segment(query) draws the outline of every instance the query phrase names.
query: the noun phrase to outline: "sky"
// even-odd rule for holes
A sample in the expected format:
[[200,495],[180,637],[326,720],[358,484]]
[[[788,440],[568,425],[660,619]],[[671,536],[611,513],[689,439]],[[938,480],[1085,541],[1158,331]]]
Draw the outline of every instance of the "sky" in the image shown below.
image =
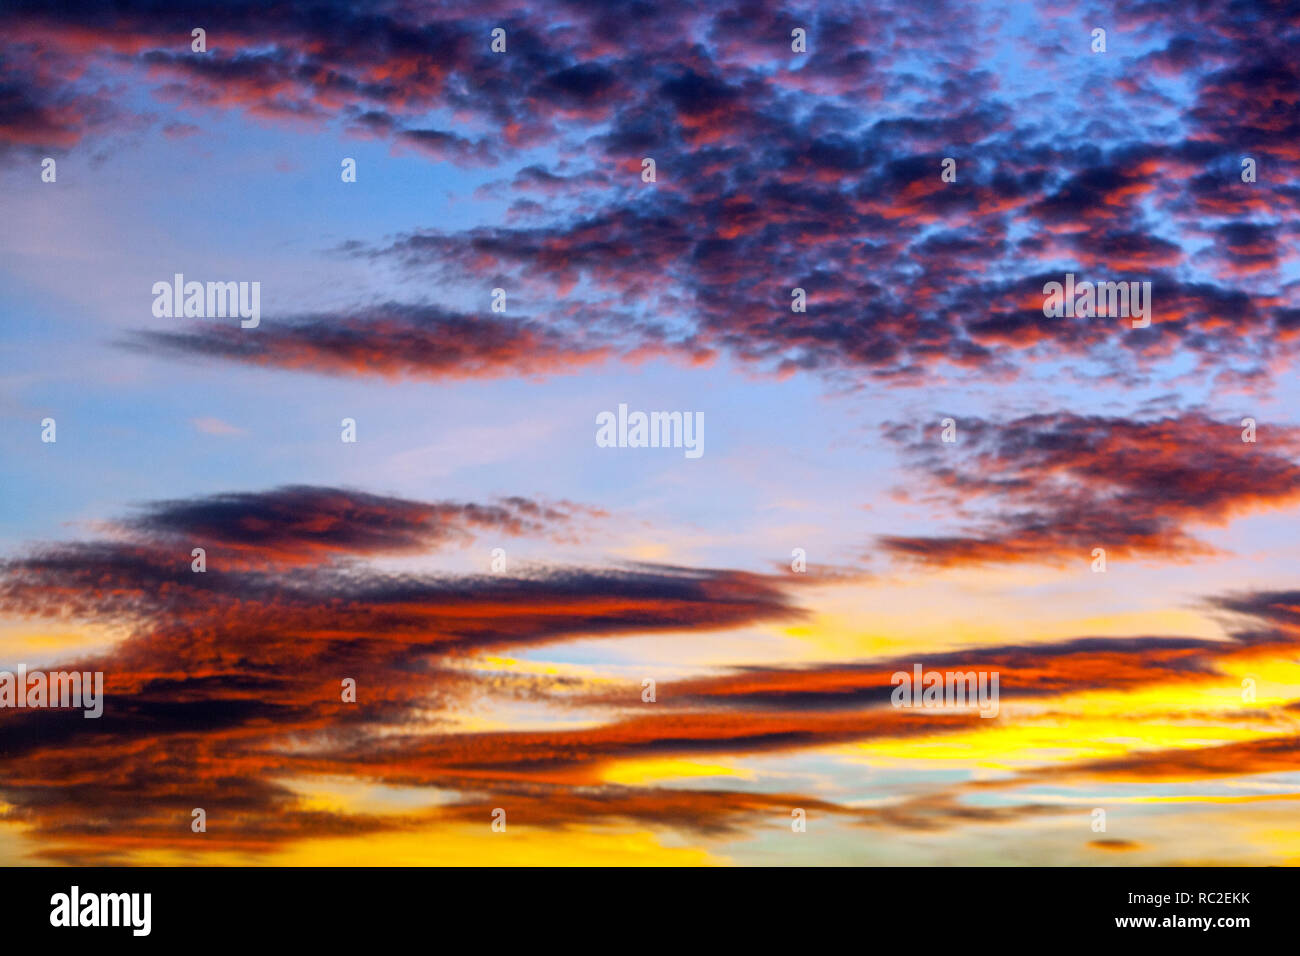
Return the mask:
[[[0,706],[0,865],[1288,865],[1300,858],[1300,593],[1294,572],[1300,528],[1300,392],[1291,373],[1300,343],[1300,8],[1283,2],[1114,3],[404,2],[8,3],[0,23],[0,670],[103,672],[105,712]],[[925,671],[997,674],[998,711],[895,706],[893,674]],[[187,281],[259,283],[260,319],[157,314],[154,286],[180,272]],[[702,419],[702,449],[602,446],[596,422],[621,406]],[[1046,284],[1081,281],[1149,283],[1150,325],[1120,315],[1046,315]]]

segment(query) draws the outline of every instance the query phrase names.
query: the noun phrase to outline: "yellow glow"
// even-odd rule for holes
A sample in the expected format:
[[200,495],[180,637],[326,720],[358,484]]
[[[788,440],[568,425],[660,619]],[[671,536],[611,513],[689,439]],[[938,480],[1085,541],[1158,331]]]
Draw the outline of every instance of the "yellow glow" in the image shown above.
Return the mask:
[[720,764],[703,764],[686,760],[666,759],[649,759],[619,761],[606,767],[601,775],[605,782],[624,785],[644,785],[672,780],[717,776],[735,777],[750,780],[755,778],[754,772]]
[[547,830],[508,826],[505,832],[494,833],[486,820],[482,825],[452,824],[352,837],[313,839],[260,855],[224,851],[196,854],[150,849],[131,852],[131,863],[149,866],[202,865],[335,866],[691,866],[726,864],[727,859],[715,857],[702,847],[668,846],[655,834],[647,831],[617,831],[599,828],[571,828]]

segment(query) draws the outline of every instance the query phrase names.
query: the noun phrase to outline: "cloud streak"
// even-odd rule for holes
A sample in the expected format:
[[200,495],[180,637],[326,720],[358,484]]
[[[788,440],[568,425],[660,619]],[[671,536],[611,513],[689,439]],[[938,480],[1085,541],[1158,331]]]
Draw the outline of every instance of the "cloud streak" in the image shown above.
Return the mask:
[[880,542],[892,554],[941,567],[1022,562],[1090,561],[1094,547],[1105,547],[1108,557],[1188,560],[1213,554],[1213,548],[1190,532],[1194,526],[1220,526],[1245,513],[1291,506],[1300,496],[1297,432],[1289,426],[1266,425],[1267,442],[1244,443],[1240,424],[1214,421],[1200,412],[1189,412],[1152,421],[1061,413],[1032,415],[1002,423],[963,417],[958,443],[942,443],[936,433],[918,437],[912,426],[885,426],[885,436],[899,445],[912,469],[932,483],[934,501],[955,517],[976,519],[968,533],[927,536],[882,535]]

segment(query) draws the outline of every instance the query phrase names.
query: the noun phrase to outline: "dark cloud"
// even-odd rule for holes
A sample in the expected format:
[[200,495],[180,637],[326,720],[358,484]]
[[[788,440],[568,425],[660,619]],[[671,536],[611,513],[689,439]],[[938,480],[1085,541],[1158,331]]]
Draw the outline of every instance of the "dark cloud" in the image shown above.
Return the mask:
[[[963,804],[955,794],[927,793],[881,807],[853,808],[806,795],[613,785],[604,771],[620,760],[712,754],[761,754],[867,740],[918,737],[980,728],[977,712],[919,712],[887,706],[896,669],[996,670],[1006,699],[1220,682],[1247,661],[1289,653],[1300,633],[1300,598],[1286,592],[1231,595],[1214,604],[1239,622],[1229,640],[1158,637],[1088,638],[799,668],[749,667],[714,676],[661,682],[657,707],[645,709],[638,685],[587,687],[582,679],[493,672],[470,654],[587,636],[715,630],[801,618],[781,579],[732,571],[647,565],[613,569],[543,568],[523,577],[392,574],[364,564],[360,557],[441,544],[444,525],[546,533],[569,513],[520,497],[492,505],[430,505],[333,489],[290,489],[158,503],[115,527],[130,539],[51,545],[0,563],[0,611],[11,616],[83,621],[128,635],[109,650],[61,664],[62,668],[105,672],[105,715],[90,722],[73,710],[0,711],[1,786],[10,819],[31,828],[48,860],[119,862],[141,848],[184,849],[188,808],[204,805],[213,820],[230,821],[205,848],[260,853],[302,838],[412,829],[474,819],[508,801],[512,822],[546,828],[569,826],[574,818],[633,821],[718,836],[795,806],[864,826],[923,831],[1061,812],[1059,806]],[[1078,776],[1155,779],[1289,765],[1295,747],[1279,740],[1071,765],[1063,771]],[[306,807],[290,783],[319,776],[452,792],[454,799],[416,813],[321,812]],[[485,694],[605,709],[608,720],[521,730],[466,731],[447,717]],[[260,556],[234,568],[191,572],[187,552],[171,553],[167,541],[201,531]],[[301,558],[338,550],[358,560],[305,564]],[[343,677],[357,680],[357,704],[339,699]],[[1036,780],[1030,770],[1008,785]]]
[[[281,779],[325,772],[365,780],[398,780],[473,793],[484,786],[475,767],[501,761],[500,752],[474,736],[449,733],[444,715],[486,693],[534,693],[527,679],[459,666],[476,649],[516,648],[576,637],[687,630],[702,632],[800,616],[775,580],[735,571],[644,566],[617,569],[543,568],[517,577],[392,574],[367,566],[360,557],[438,546],[452,530],[545,534],[579,509],[511,497],[493,505],[427,504],[333,489],[291,487],[261,494],[233,494],[159,503],[118,527],[132,540],[58,544],[0,563],[0,613],[91,624],[127,635],[110,650],[59,666],[105,673],[103,717],[87,721],[79,711],[6,709],[0,713],[0,751],[7,759],[0,783],[12,819],[28,824],[55,858],[110,859],[134,846],[178,846],[177,816],[195,806],[241,821],[210,846],[257,852],[291,839],[413,825],[412,819],[306,812]],[[170,543],[196,534],[218,541],[242,558],[236,566],[191,571],[188,550]],[[521,741],[510,764],[535,762],[536,748]],[[357,704],[341,702],[342,679],[357,682]],[[458,755],[466,744],[480,755],[469,762]],[[339,553],[359,560],[321,564]]]
[[930,479],[938,502],[954,517],[972,522],[970,532],[943,536],[883,536],[880,541],[890,552],[941,566],[1029,561],[1058,563],[1091,561],[1093,548],[1104,548],[1109,557],[1189,559],[1213,550],[1189,532],[1191,527],[1219,525],[1246,511],[1287,506],[1300,497],[1299,439],[1292,427],[1264,424],[1271,438],[1267,444],[1243,442],[1240,423],[1214,421],[1197,412],[1148,421],[1061,413],[1029,416],[1002,424],[963,417],[958,442],[945,445],[937,433],[918,436],[914,427],[888,426],[885,433],[901,445],[912,467]]
[[[611,300],[630,307],[609,317],[598,347],[628,357],[661,350],[693,361],[723,352],[779,372],[811,371],[914,385],[951,374],[1007,377],[1044,358],[1088,359],[1131,382],[1177,350],[1192,352],[1229,379],[1259,381],[1297,339],[1279,334],[1294,307],[1267,284],[1295,255],[1278,224],[1299,211],[1295,47],[1300,28],[1286,3],[1215,0],[1181,12],[1144,2],[1114,2],[1106,11],[1134,51],[1060,66],[1071,49],[1028,11],[1022,29],[1045,35],[1029,55],[1056,60],[1050,87],[1028,65],[1009,66],[986,56],[991,11],[959,4],[834,3],[811,9],[777,3],[540,5],[525,10],[488,0],[472,9],[235,2],[216,13],[196,3],[104,5],[11,3],[0,14],[0,137],[13,146],[55,149],[105,131],[104,82],[139,85],[185,111],[238,110],[274,121],[304,119],[390,140],[441,162],[505,168],[503,184],[535,194],[511,204],[528,224],[445,232],[423,229],[362,252],[453,277],[501,277],[565,305],[523,330],[496,324],[479,333],[450,316],[418,318],[421,306],[388,306],[394,326],[336,314],[251,342],[222,341],[219,333],[167,333],[141,340],[152,347],[338,374],[406,374],[408,344],[425,353],[416,375],[515,375],[519,361],[479,358],[484,336],[539,348],[548,371],[584,364],[592,353],[567,323],[572,311],[607,315]],[[1136,335],[1112,322],[1051,320],[1041,315],[1043,279],[1073,269],[1087,278],[1154,282],[1154,327]],[[446,341],[429,323],[477,343],[437,361]],[[208,22],[209,53],[189,53],[189,28]],[[1258,182],[1241,183],[1238,161],[1249,154],[1261,163]],[[642,157],[656,158],[659,181],[648,189],[639,176]],[[794,286],[809,290],[809,312],[788,311]],[[790,52],[792,28],[807,30],[809,53]],[[632,312],[633,302],[647,315],[674,315],[671,332]],[[508,53],[491,53],[490,31],[507,29]],[[956,183],[938,177],[944,158],[958,160]],[[1176,75],[1185,89],[1173,94],[1160,83]],[[692,23],[688,38],[661,26]],[[1228,301],[1236,327],[1216,308]],[[524,152],[543,146],[555,160]]]
[[1257,657],[1294,643],[1277,635],[1259,636],[1242,635],[1230,641],[1172,637],[1082,638],[1062,642],[973,648],[962,652],[916,655],[880,661],[794,668],[745,667],[730,674],[665,685],[659,695],[666,706],[722,705],[743,710],[770,708],[789,710],[839,710],[887,704],[895,688],[890,678],[899,671],[911,675],[917,663],[926,671],[999,673],[999,696],[1010,699],[1058,695],[1103,689],[1125,689],[1164,684],[1201,683],[1223,678],[1218,663],[1234,658]]
[[125,344],[132,348],[339,375],[375,375],[391,378],[469,378],[507,375],[546,376],[604,360],[612,354],[612,346],[583,340],[576,332],[570,333],[529,320],[504,318],[487,312],[480,316],[465,315],[433,307],[391,303],[343,313],[310,315],[279,320],[267,317],[254,335],[235,327],[214,324],[184,332],[141,332]]
[[421,502],[343,489],[309,486],[289,486],[267,492],[222,494],[203,498],[154,503],[128,525],[135,531],[213,550],[218,559],[225,551],[239,560],[252,559],[278,564],[309,563],[347,555],[419,553],[478,534],[537,535],[558,529],[572,517],[573,505],[546,505],[516,496],[492,505],[449,502]]

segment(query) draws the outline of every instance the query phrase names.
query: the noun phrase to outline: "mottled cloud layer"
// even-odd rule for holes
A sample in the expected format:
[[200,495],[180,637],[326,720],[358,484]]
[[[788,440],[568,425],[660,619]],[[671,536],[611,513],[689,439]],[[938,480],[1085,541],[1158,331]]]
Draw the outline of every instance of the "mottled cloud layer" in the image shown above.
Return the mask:
[[[517,648],[576,637],[688,630],[702,634],[764,620],[793,619],[798,613],[776,584],[748,573],[649,566],[600,570],[553,568],[513,577],[391,574],[366,566],[365,557],[440,547],[449,528],[473,527],[544,532],[561,514],[524,498],[498,505],[437,505],[331,489],[294,487],[156,504],[125,524],[129,538],[58,544],[0,564],[0,611],[7,616],[116,628],[129,635],[109,652],[67,666],[106,672],[106,712],[99,720],[86,721],[78,710],[5,710],[0,713],[0,749],[8,759],[0,783],[12,819],[29,823],[57,855],[62,840],[81,840],[85,858],[113,854],[115,846],[177,846],[177,815],[199,805],[226,822],[213,846],[255,849],[294,835],[361,833],[379,822],[300,812],[278,778],[316,772],[465,788],[499,760],[488,736],[443,733],[444,714],[484,693],[528,694],[530,680],[477,675],[456,665],[484,648]],[[191,571],[189,540],[217,541],[236,558],[226,566],[215,548],[206,573]],[[341,702],[341,680],[357,681],[357,705]],[[526,763],[537,745],[524,738],[509,762]]]
[[[27,824],[50,859],[114,861],[144,849],[195,849],[186,829],[191,807],[204,806],[213,826],[203,848],[262,852],[301,838],[415,828],[437,821],[486,820],[491,808],[508,801],[514,823],[543,828],[608,818],[719,835],[794,805],[863,825],[923,829],[1052,813],[1047,806],[976,807],[935,792],[884,808],[856,809],[815,795],[621,784],[604,780],[605,769],[621,760],[787,752],[860,741],[923,737],[993,727],[972,711],[917,712],[889,706],[892,672],[912,668],[999,671],[1006,702],[1041,700],[1085,691],[1222,685],[1227,664],[1294,652],[1296,596],[1264,593],[1224,598],[1219,606],[1254,624],[1224,642],[1190,638],[1083,639],[809,667],[753,667],[660,684],[656,706],[645,706],[637,683],[593,685],[571,677],[502,672],[473,665],[481,655],[573,638],[688,631],[697,634],[804,617],[780,579],[734,571],[646,566],[612,569],[543,569],[524,577],[393,574],[369,566],[368,557],[443,546],[443,526],[516,526],[544,534],[557,514],[523,498],[499,506],[437,505],[322,488],[288,488],[157,503],[117,527],[118,538],[50,545],[0,564],[0,611],[7,616],[118,628],[127,636],[109,650],[64,666],[106,672],[105,716],[89,722],[77,710],[0,711],[1,787],[10,820]],[[322,777],[423,788],[454,798],[418,813],[325,812],[303,801],[291,784]],[[606,719],[577,726],[471,731],[458,726],[451,715],[485,697],[602,711]],[[195,574],[176,533],[225,541],[238,560]],[[1167,760],[1081,764],[1079,774],[1164,777]],[[1179,763],[1209,773],[1218,752],[1208,747]],[[1277,751],[1259,743],[1234,750],[1277,764]],[[357,681],[357,703],[342,703],[339,686],[346,676]]]
[[922,433],[912,425],[885,426],[883,434],[902,449],[907,465],[926,482],[897,494],[935,505],[950,521],[970,527],[964,533],[922,536],[883,535],[879,542],[891,553],[939,566],[1035,562],[1054,564],[1091,561],[1093,548],[1105,548],[1108,557],[1183,560],[1212,554],[1214,549],[1191,532],[1196,527],[1221,526],[1232,518],[1255,511],[1288,507],[1300,499],[1300,436],[1292,426],[1263,424],[1263,441],[1245,442],[1241,423],[1215,421],[1197,411],[1151,420],[1058,413],[1028,416],[1003,423],[963,416],[955,442],[943,443],[938,427]]
[[[152,122],[106,92],[115,84],[145,91],[196,126],[224,111],[379,139],[437,162],[502,171],[494,191],[513,196],[509,223],[461,230],[421,229],[383,243],[350,242],[349,251],[480,290],[485,281],[530,293],[526,317],[479,323],[410,302],[307,317],[272,316],[256,337],[187,329],[144,340],[164,351],[349,375],[448,377],[553,373],[604,357],[672,353],[696,362],[724,353],[767,369],[920,384],[953,375],[1014,376],[1040,360],[1089,360],[1125,379],[1158,373],[1175,349],[1195,355],[1206,374],[1227,385],[1266,378],[1293,349],[1300,308],[1293,279],[1297,256],[1300,16],[1286,2],[1205,2],[1191,10],[1133,1],[1041,14],[993,5],[877,3],[573,4],[555,1],[531,5],[287,4],[145,4],[11,3],[0,14],[0,141],[14,148],[71,149]],[[1069,270],[1091,279],[1152,282],[1153,325],[1136,331],[1121,320],[1044,318],[1041,287]],[[604,334],[589,342],[573,334],[575,315],[601,315]],[[207,24],[209,52],[189,51],[190,28]],[[1089,33],[1098,23],[1108,28],[1108,52],[1093,54]],[[790,312],[792,288],[808,291],[808,312]],[[641,159],[657,160],[658,182],[641,183]],[[808,53],[791,52],[792,29],[807,30]],[[507,53],[491,53],[490,32],[507,30]],[[940,181],[943,158],[957,159],[957,181]],[[1257,182],[1241,182],[1242,158],[1258,163]]]
[[426,552],[450,541],[465,541],[477,534],[520,536],[563,531],[572,517],[594,517],[602,512],[564,502],[549,504],[515,496],[488,505],[452,502],[422,502],[343,489],[309,486],[287,486],[270,492],[221,494],[209,497],[156,503],[125,524],[126,529],[154,538],[229,552],[236,557],[250,556],[284,564],[325,562],[337,557]]
[[[431,3],[151,2],[115,4],[14,0],[0,8],[0,154],[19,165],[184,136],[194,143],[231,122],[274,128],[278,150],[367,139],[431,169],[456,166],[506,215],[404,224],[392,233],[343,232],[319,253],[385,279],[383,301],[267,310],[256,330],[182,318],[150,323],[143,288],[139,327],[118,344],[155,357],[392,382],[540,378],[659,358],[691,365],[731,362],[748,373],[818,376],[849,388],[1100,381],[1119,402],[1140,382],[1180,399],[1186,383],[1265,394],[1298,358],[1300,243],[1300,9],[1281,1],[1210,0],[1190,6],[1129,0],[1086,6],[901,2]],[[967,802],[968,792],[1069,781],[1173,784],[1296,770],[1295,701],[1221,710],[1196,738],[1072,758],[1058,736],[1105,719],[1073,699],[1132,696],[1181,720],[1184,701],[1235,698],[1243,670],[1291,660],[1300,634],[1300,593],[1257,590],[1206,601],[1231,622],[1220,639],[1142,630],[1124,637],[1004,638],[940,653],[724,667],[661,682],[652,708],[629,675],[521,665],[509,656],[576,640],[735,638],[748,628],[776,641],[819,622],[794,574],[664,565],[544,566],[507,576],[395,570],[436,552],[444,568],[467,541],[575,536],[605,514],[583,504],[527,498],[422,501],[330,485],[290,485],[142,504],[86,539],[35,546],[0,561],[0,616],[107,648],[61,664],[107,674],[104,717],[54,710],[0,710],[0,817],[30,833],[43,859],[122,863],[145,851],[265,853],[311,839],[487,821],[492,807],[509,805],[512,824],[555,830],[591,822],[659,827],[707,836],[753,833],[757,821],[787,826],[791,805],[850,824],[919,832],[1061,814],[1062,804]],[[1070,565],[1105,547],[1111,560],[1182,562],[1215,556],[1211,533],[1241,515],[1293,507],[1300,496],[1300,432],[1261,420],[1258,442],[1186,401],[1162,417],[1029,409],[1021,393],[1004,419],[963,413],[955,445],[912,425],[885,427],[882,437],[904,465],[899,500],[939,521],[938,534],[903,526],[876,539],[891,559],[936,567]],[[992,751],[1039,715],[1060,723],[1053,756],[963,789],[915,782],[868,804],[839,778],[824,788],[783,767],[780,778],[688,785],[671,771],[631,784],[615,772],[703,759],[733,762],[950,741]],[[1002,717],[891,708],[891,673],[913,667],[1001,673]],[[1151,283],[1151,327],[1118,318],[1046,318],[1042,288],[1064,277]],[[416,788],[429,800],[383,811],[304,797],[315,781]],[[1268,736],[1223,741],[1224,726],[1268,723]],[[198,850],[188,827],[193,806],[207,808],[210,828]],[[850,571],[820,583],[874,587],[882,581]],[[480,704],[536,719],[478,721]],[[488,289],[509,290],[507,312],[490,312]],[[1092,27],[1108,29],[1107,53],[1089,50]],[[1117,837],[1091,844],[1110,853],[1138,847]],[[208,53],[190,52],[193,27],[207,30]],[[792,29],[807,30],[808,53],[791,52]],[[357,703],[340,700],[342,679],[357,681]],[[232,428],[205,416],[194,423],[208,434]],[[506,54],[489,49],[496,27],[508,34]],[[643,158],[657,161],[656,182],[641,181]],[[807,311],[791,311],[793,288],[807,292]],[[1084,745],[1134,736],[1098,730]],[[191,570],[194,547],[206,549],[206,571]]]

